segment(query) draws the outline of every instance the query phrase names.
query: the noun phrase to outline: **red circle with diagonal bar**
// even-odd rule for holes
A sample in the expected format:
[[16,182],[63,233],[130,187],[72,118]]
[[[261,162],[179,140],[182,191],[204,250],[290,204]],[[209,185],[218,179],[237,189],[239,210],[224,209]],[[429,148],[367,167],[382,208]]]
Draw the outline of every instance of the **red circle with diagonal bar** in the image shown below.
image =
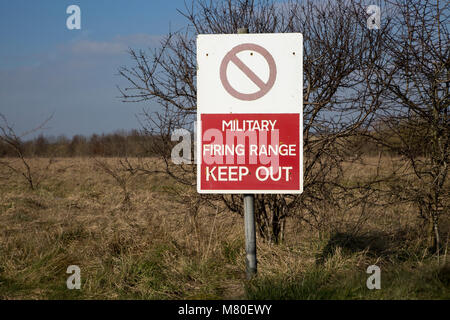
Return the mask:
[[[250,101],[258,99],[268,93],[275,83],[277,71],[274,59],[270,53],[264,48],[258,45],[250,43],[246,43],[237,46],[227,53],[223,59],[220,68],[220,78],[223,86],[229,94],[238,99],[246,101]],[[269,66],[269,78],[267,82],[265,82],[258,77],[250,68],[237,57],[237,53],[246,50],[252,50],[262,55],[265,59]],[[254,84],[260,88],[260,90],[254,93],[249,94],[240,92],[233,88],[230,84],[226,73],[229,62],[233,62]]]

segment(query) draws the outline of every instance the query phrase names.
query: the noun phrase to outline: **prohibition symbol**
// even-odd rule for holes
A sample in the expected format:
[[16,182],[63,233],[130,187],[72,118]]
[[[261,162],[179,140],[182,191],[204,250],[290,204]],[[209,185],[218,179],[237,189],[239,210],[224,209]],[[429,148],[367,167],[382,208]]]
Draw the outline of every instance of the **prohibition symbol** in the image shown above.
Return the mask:
[[[250,43],[242,44],[235,47],[225,55],[220,66],[220,78],[223,86],[229,94],[238,99],[246,101],[250,101],[258,99],[268,93],[275,83],[277,71],[275,62],[271,54],[264,48],[258,45]],[[267,82],[265,82],[258,77],[244,62],[237,57],[237,53],[246,50],[252,50],[262,55],[265,59],[269,66],[269,78]],[[226,72],[228,65],[230,62],[234,63],[260,90],[254,93],[243,93],[238,91],[230,85]]]

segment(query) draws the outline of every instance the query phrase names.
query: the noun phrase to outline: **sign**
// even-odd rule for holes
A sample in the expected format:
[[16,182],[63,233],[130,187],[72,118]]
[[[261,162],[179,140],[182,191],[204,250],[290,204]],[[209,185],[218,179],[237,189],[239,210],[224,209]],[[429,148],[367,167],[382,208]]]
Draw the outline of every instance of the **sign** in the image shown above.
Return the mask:
[[289,34],[249,34],[199,35],[197,39],[197,60],[198,64],[197,79],[197,188],[199,193],[301,193],[303,189],[303,150],[302,101],[303,81],[302,58],[303,44],[302,35],[298,33]]

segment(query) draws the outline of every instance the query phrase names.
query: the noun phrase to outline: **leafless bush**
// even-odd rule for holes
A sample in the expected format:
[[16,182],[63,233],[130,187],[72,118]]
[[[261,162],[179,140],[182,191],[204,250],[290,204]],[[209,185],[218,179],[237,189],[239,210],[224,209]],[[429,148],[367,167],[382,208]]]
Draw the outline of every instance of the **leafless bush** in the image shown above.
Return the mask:
[[384,190],[388,197],[393,197],[400,202],[414,203],[420,214],[428,224],[429,247],[434,252],[439,251],[440,244],[439,227],[440,217],[449,212],[450,187],[448,181],[450,130],[449,116],[450,56],[449,12],[450,4],[445,1],[415,1],[406,2],[400,1],[388,1],[389,5],[395,12],[390,28],[380,43],[383,50],[383,58],[376,62],[374,77],[370,79],[368,86],[373,94],[380,102],[381,107],[377,110],[377,121],[371,131],[370,138],[384,148],[400,156],[398,167],[392,174]]
[[28,186],[33,190],[37,187],[45,173],[46,173],[53,162],[53,158],[50,158],[46,167],[42,170],[33,170],[31,167],[29,162],[25,156],[24,151],[23,144],[21,139],[25,136],[33,132],[35,132],[43,128],[47,122],[52,118],[50,117],[37,127],[19,136],[15,132],[13,128],[9,124],[5,116],[0,113],[0,118],[1,122],[0,127],[0,143],[3,143],[11,149],[19,160],[18,163],[15,159],[9,160],[0,160],[0,165],[8,168],[12,172],[23,177],[27,182]]
[[[367,80],[373,77],[373,64],[379,57],[378,43],[384,33],[384,29],[372,32],[366,28],[365,8],[357,3],[349,1],[295,2],[280,4],[270,1],[228,1],[221,2],[194,1],[181,12],[187,20],[188,25],[184,31],[167,35],[160,49],[150,54],[143,50],[129,50],[134,66],[120,68],[118,73],[128,81],[129,86],[121,89],[122,98],[126,102],[157,101],[162,111],[154,113],[147,111],[143,114],[142,123],[149,133],[159,134],[162,144],[158,146],[158,153],[166,164],[166,170],[168,174],[189,186],[195,186],[195,165],[174,166],[170,164],[170,134],[177,128],[185,128],[192,125],[196,114],[196,49],[195,36],[199,34],[220,33],[236,33],[238,28],[245,27],[252,33],[301,32],[304,37],[304,86],[303,90],[304,110],[304,193],[300,195],[257,195],[256,200],[256,216],[261,236],[276,243],[282,238],[286,218],[290,216],[299,217],[319,215],[312,204],[326,200],[337,207],[350,187],[340,183],[342,162],[355,156],[346,152],[354,137],[365,131],[372,119],[373,112],[378,106],[378,101],[369,94],[366,85]],[[211,199],[220,198],[230,210],[243,214],[242,195],[199,196]]]
[[96,167],[113,178],[116,184],[121,188],[123,195],[122,205],[127,208],[131,207],[132,203],[131,198],[131,194],[129,188],[129,184],[130,182],[137,172],[131,164],[128,158],[118,159],[106,159],[94,158],[94,162]]

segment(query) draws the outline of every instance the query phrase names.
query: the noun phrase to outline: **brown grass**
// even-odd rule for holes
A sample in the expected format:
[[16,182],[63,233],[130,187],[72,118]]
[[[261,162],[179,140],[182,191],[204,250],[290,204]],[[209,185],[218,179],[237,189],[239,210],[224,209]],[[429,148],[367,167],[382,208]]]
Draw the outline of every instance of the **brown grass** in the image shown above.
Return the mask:
[[[270,245],[258,239],[258,277],[253,284],[245,282],[243,219],[238,215],[228,212],[218,203],[216,208],[201,208],[196,217],[178,195],[189,191],[163,175],[134,175],[130,183],[131,204],[124,207],[122,190],[112,177],[98,169],[92,159],[84,158],[56,159],[37,190],[30,190],[20,177],[9,173],[6,168],[0,168],[0,252],[0,298],[7,299],[233,299],[260,297],[251,293],[265,291],[258,281],[274,279],[296,279],[320,268],[334,274],[351,274],[359,289],[357,298],[414,298],[408,288],[398,294],[391,290],[379,296],[365,288],[365,270],[369,264],[377,264],[391,270],[412,270],[416,268],[440,268],[435,261],[424,254],[418,219],[410,207],[403,205],[381,208],[371,207],[363,215],[371,217],[361,222],[361,208],[340,211],[324,207],[324,216],[330,227],[323,232],[314,229],[303,222],[293,219],[289,220],[286,241],[280,246]],[[66,286],[66,270],[69,265],[77,265],[81,267],[82,290],[68,290]],[[348,178],[354,179],[371,173],[368,164],[361,164],[366,170],[350,167]],[[425,297],[444,298],[446,291],[439,287],[425,291]],[[30,159],[33,170],[43,170],[47,159]],[[159,165],[155,159],[146,159],[154,165]],[[105,159],[112,164],[118,159]],[[358,232],[349,232],[358,226]],[[327,278],[325,283],[335,283]],[[372,162],[378,159],[367,159]]]

